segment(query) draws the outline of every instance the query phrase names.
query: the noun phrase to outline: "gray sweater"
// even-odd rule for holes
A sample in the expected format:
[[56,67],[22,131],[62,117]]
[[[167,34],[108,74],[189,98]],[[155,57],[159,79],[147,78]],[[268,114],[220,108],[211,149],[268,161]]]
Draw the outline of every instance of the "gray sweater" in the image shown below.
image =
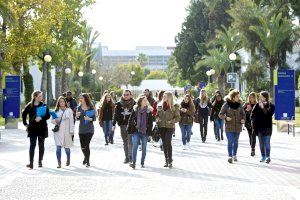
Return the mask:
[[[93,122],[96,120],[96,116],[93,117],[93,121],[89,121],[86,123],[84,119],[85,113],[84,109],[83,111],[80,105],[77,110],[79,112],[81,112],[81,114],[79,118],[76,119],[80,121],[79,128],[79,134],[86,134],[90,133],[93,134],[94,132],[94,126]],[[96,111],[95,112],[96,114]]]

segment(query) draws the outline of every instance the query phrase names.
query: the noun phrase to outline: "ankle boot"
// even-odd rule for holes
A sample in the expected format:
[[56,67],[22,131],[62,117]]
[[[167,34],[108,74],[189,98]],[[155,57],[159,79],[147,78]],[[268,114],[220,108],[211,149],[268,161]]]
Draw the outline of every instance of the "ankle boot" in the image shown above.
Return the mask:
[[43,167],[41,159],[38,164],[38,168],[39,166],[40,168]]
[[131,166],[134,170],[135,168],[135,162],[134,162],[130,164],[130,168]]
[[30,164],[27,164],[26,167],[30,169],[33,169],[33,163],[31,161]]
[[62,162],[58,161],[58,165],[57,168],[61,168],[61,163]]
[[70,160],[67,160],[66,165],[66,166],[70,166]]

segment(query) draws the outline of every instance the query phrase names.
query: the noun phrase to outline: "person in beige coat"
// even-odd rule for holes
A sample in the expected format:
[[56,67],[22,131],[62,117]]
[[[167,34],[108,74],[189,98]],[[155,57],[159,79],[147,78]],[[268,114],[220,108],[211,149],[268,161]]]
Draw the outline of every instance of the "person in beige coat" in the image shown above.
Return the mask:
[[56,132],[54,132],[54,137],[56,148],[57,146],[56,153],[58,163],[58,167],[56,168],[61,168],[61,150],[64,146],[67,157],[66,167],[70,165],[70,148],[72,144],[72,137],[74,134],[74,124],[73,111],[68,106],[65,98],[63,97],[59,97],[57,103],[55,111],[58,117],[58,118],[52,120],[52,124],[59,125],[59,130]]

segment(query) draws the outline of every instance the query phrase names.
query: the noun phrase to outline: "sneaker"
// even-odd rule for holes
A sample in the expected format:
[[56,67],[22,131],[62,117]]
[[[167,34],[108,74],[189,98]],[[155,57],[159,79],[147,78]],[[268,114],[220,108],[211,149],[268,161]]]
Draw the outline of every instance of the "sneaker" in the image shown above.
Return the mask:
[[232,157],[230,157],[229,156],[228,161],[231,165],[233,162],[233,161]]
[[261,162],[265,162],[266,160],[266,158],[265,157],[261,157],[263,158],[259,161]]
[[268,165],[271,161],[272,160],[268,157],[266,160],[266,162]]
[[142,151],[142,147],[143,146],[139,145],[139,151]]
[[237,162],[238,161],[236,156],[233,156],[233,161]]
[[190,149],[191,149],[191,147],[190,143],[187,143],[187,148]]
[[186,150],[186,145],[183,145],[183,150]]

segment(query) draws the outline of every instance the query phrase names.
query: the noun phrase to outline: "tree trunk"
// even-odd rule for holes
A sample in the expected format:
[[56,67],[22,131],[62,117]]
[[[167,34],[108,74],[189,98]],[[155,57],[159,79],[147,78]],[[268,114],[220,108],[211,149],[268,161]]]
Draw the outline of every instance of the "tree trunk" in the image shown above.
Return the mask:
[[47,64],[43,59],[42,68],[42,74],[41,87],[41,91],[43,92],[43,96],[45,100],[45,98],[47,89]]
[[210,33],[211,39],[215,39],[216,35],[215,31],[216,27],[216,17],[214,13],[210,13],[209,16],[209,21]]
[[272,99],[273,104],[274,102],[274,73],[276,62],[276,60],[274,56],[270,56],[269,60],[270,78],[270,99]]
[[62,95],[62,91],[65,91],[63,90],[62,89],[63,86],[62,81],[62,70],[61,72],[62,68],[57,66],[55,68],[55,75],[56,73],[55,78],[55,98],[58,99],[58,97]]
[[222,94],[224,94],[224,88],[223,81],[223,77],[220,75],[217,77],[218,89],[221,93]]
[[33,82],[33,78],[29,71],[29,68],[28,63],[23,63],[23,68],[24,74],[23,72],[24,89],[25,102],[26,104],[29,103],[31,100],[31,94],[33,93],[34,89]]
[[85,70],[84,69],[85,73],[90,73],[91,60],[91,56],[88,56],[86,61]]

